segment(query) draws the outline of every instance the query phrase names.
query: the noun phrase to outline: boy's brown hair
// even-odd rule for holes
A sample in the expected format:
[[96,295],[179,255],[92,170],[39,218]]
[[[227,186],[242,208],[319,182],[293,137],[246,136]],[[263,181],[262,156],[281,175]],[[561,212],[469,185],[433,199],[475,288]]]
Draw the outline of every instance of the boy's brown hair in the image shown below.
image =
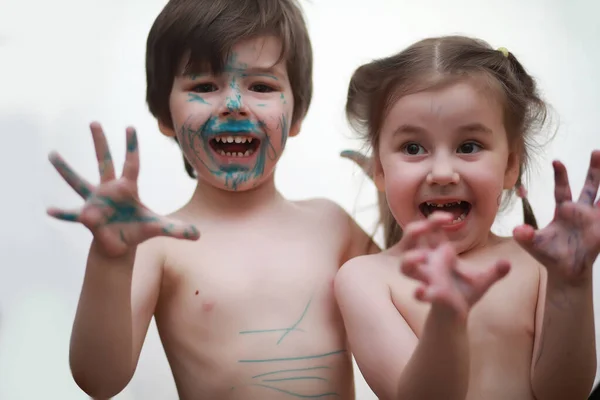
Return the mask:
[[[501,100],[504,113],[504,121],[510,148],[519,156],[520,164],[519,176],[515,187],[509,194],[522,187],[522,175],[527,167],[532,146],[532,134],[545,122],[547,111],[546,104],[540,97],[534,80],[513,54],[504,49],[496,50],[482,40],[461,36],[446,36],[424,39],[412,45],[398,54],[363,65],[356,70],[351,79],[347,96],[346,114],[351,126],[367,140],[377,157],[381,126],[391,107],[402,96],[467,78],[478,79],[489,87]],[[387,249],[401,239],[402,231],[392,215],[386,202],[380,201],[380,221],[383,225],[385,245]],[[537,228],[537,222],[528,200],[523,196],[524,222]]]
[[[182,63],[186,63],[184,69],[186,73],[193,73],[207,64],[215,75],[222,73],[231,48],[238,42],[264,35],[272,35],[280,39],[282,47],[280,60],[285,60],[294,100],[292,125],[302,119],[307,113],[312,97],[312,76],[313,62],[312,47],[303,14],[297,0],[170,0],[156,19],[147,37],[146,64],[147,92],[146,97],[150,112],[164,125],[174,128],[169,107],[169,98],[175,76],[181,73]],[[192,178],[196,178],[195,172],[184,156],[185,169]]]

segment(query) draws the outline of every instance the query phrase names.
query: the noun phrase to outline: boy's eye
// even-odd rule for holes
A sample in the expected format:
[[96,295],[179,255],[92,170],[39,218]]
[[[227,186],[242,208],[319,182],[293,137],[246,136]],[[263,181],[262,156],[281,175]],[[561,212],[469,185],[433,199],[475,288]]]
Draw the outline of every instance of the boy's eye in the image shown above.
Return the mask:
[[269,93],[274,91],[275,90],[271,87],[267,85],[263,84],[256,84],[251,86],[250,90],[255,92],[264,93]]
[[413,155],[417,155],[422,154],[422,150],[424,153],[424,148],[420,145],[416,143],[409,143],[405,145],[403,149],[406,154]]
[[460,153],[467,154],[475,153],[481,150],[481,146],[478,144],[474,142],[468,142],[461,144],[458,149],[459,154]]
[[211,83],[202,83],[193,87],[192,91],[200,93],[207,93],[216,91],[217,89],[216,85],[215,85]]

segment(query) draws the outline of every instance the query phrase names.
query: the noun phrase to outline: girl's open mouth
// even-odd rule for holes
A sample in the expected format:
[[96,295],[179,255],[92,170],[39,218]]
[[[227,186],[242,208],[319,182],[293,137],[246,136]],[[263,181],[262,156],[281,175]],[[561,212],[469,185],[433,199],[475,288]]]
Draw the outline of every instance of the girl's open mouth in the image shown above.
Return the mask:
[[428,202],[424,202],[419,205],[419,209],[425,217],[427,217],[436,211],[440,211],[445,212],[452,214],[454,218],[452,223],[457,223],[463,221],[467,216],[471,210],[472,206],[469,202],[458,200],[460,201],[444,202],[440,202],[434,201]]

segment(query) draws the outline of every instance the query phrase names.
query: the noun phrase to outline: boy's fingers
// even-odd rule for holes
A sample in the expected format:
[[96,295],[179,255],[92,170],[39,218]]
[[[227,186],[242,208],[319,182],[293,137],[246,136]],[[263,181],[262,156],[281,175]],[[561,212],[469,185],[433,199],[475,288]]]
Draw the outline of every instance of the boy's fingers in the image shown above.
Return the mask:
[[49,156],[49,160],[58,172],[63,178],[82,198],[87,199],[91,195],[92,191],[92,185],[79,176],[64,160],[58,153],[52,152]]
[[79,211],[72,211],[64,210],[56,208],[50,208],[47,210],[47,214],[52,217],[63,221],[72,222],[79,222],[80,218]]
[[126,129],[126,146],[127,148],[125,162],[123,167],[123,171],[122,175],[123,177],[132,181],[137,181],[139,173],[139,152],[137,134],[134,128],[130,127]]
[[100,182],[106,182],[115,179],[115,173],[114,166],[106,137],[100,124],[96,122],[90,123],[90,129],[92,134],[100,176]]
[[179,239],[190,240],[196,240],[200,238],[200,231],[193,225],[176,223],[166,223],[161,226],[160,235]]

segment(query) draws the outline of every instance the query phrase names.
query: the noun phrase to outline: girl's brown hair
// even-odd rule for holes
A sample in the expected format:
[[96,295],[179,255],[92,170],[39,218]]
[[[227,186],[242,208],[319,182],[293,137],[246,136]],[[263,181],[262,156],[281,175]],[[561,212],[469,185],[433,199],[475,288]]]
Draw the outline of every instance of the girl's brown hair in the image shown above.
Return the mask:
[[[369,143],[377,157],[381,126],[390,109],[399,98],[408,94],[433,88],[466,78],[483,79],[486,84],[498,93],[504,112],[504,121],[510,148],[520,156],[520,170],[516,186],[507,194],[512,195],[516,189],[522,186],[522,176],[527,167],[532,146],[532,134],[545,123],[547,112],[547,106],[538,93],[536,83],[513,54],[504,49],[496,50],[482,40],[461,36],[445,36],[421,40],[395,55],[373,61],[358,68],[352,76],[347,95],[346,114],[351,126]],[[380,221],[383,225],[386,249],[399,241],[402,235],[402,230],[393,217],[386,202],[380,202]],[[524,222],[537,229],[537,222],[528,200],[523,196]]]

